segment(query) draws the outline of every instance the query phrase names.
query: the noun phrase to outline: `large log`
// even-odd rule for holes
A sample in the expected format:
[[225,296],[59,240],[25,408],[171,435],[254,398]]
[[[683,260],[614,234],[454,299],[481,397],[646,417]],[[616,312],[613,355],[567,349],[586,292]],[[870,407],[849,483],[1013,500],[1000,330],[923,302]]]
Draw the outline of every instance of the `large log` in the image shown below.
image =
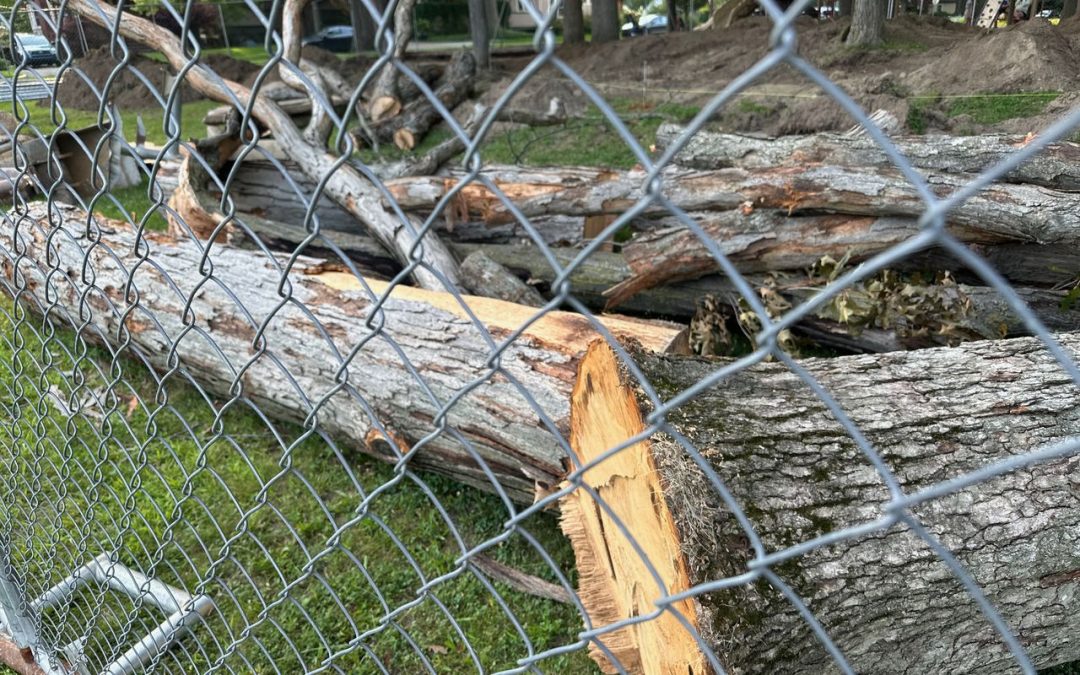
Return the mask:
[[[859,262],[916,236],[920,229],[916,220],[900,217],[855,217],[839,215],[792,217],[774,210],[754,210],[748,212],[736,211],[694,215],[704,235],[727,257],[734,267],[743,273],[807,269],[826,256]],[[1061,227],[1041,243],[1025,243],[1024,237],[1047,238],[1047,230],[1015,228],[1012,241],[1003,240],[1001,231],[975,224],[948,228],[957,238],[973,245],[994,264],[1001,263],[1000,272],[1016,283],[1053,286],[1068,280],[1080,266],[1080,231]],[[720,264],[699,235],[681,222],[669,228],[639,233],[621,249],[633,274],[608,290],[609,308],[616,307],[637,293],[655,286],[720,272]],[[910,266],[942,270],[957,270],[957,261],[938,255],[918,255],[910,262]]]
[[[509,497],[524,503],[532,499],[535,484],[552,485],[563,475],[565,458],[559,439],[568,424],[569,398],[577,362],[595,332],[582,316],[561,312],[547,313],[501,354],[499,374],[484,365],[490,351],[484,330],[497,342],[527,322],[536,309],[467,295],[463,300],[483,325],[476,326],[453,295],[399,285],[390,293],[387,284],[366,279],[366,288],[352,274],[330,271],[319,261],[301,257],[288,276],[291,302],[283,303],[277,292],[286,255],[276,260],[261,252],[219,245],[212,246],[206,263],[201,262],[203,243],[149,232],[137,247],[134,233],[123,223],[102,220],[100,245],[78,237],[87,225],[84,213],[65,208],[51,226],[44,205],[35,205],[19,229],[19,249],[11,229],[0,231],[5,274],[11,289],[16,258],[25,300],[37,309],[56,305],[49,315],[70,325],[83,325],[87,307],[94,314],[83,334],[115,345],[120,334],[130,339],[129,353],[162,372],[172,369],[174,357],[185,374],[213,394],[229,400],[236,378],[242,375],[243,397],[272,417],[302,424],[315,402],[325,399],[317,414],[321,430],[360,450],[394,462],[435,430],[440,407],[461,391],[483,380],[447,412],[447,431],[430,438],[409,461],[411,467],[439,472],[471,485],[494,490],[476,458],[481,457]],[[662,349],[675,337],[674,328],[608,316],[603,322],[611,330]],[[347,386],[340,386],[341,356],[355,350]],[[548,429],[513,381],[528,391],[554,426]],[[125,291],[130,280],[140,300],[126,317]],[[252,345],[263,321],[264,357]],[[421,373],[434,401],[416,382],[412,372]],[[199,271],[213,268],[213,280],[206,283]],[[92,287],[80,270],[93,268]],[[368,320],[383,328],[374,338]],[[192,331],[183,323],[186,313],[195,323]],[[387,293],[389,298],[376,310],[376,300]],[[142,252],[150,256],[154,264],[143,264]]]
[[[671,603],[730,673],[830,673],[839,670],[795,608],[762,576],[739,579],[755,556],[749,540],[703,471],[670,434],[658,432],[597,464],[583,478],[612,512],[603,511],[591,494],[578,488],[562,501],[563,527],[575,546],[582,599],[595,627],[646,614],[660,598],[712,581],[733,578],[733,583]],[[904,492],[913,493],[990,464],[1080,435],[1080,391],[1036,339],[1018,339],[915,352],[804,361],[803,366],[830,392],[891,468]],[[831,532],[880,521],[890,497],[881,477],[813,391],[781,364],[760,364],[744,370],[665,414],[664,421],[701,451],[701,461],[721,478],[769,553],[783,551]],[[804,601],[857,673],[1002,673],[1016,670],[1003,642],[947,567],[905,524],[883,528],[827,543],[770,567]],[[912,507],[913,513],[971,573],[1040,668],[1080,658],[1080,574],[1080,489],[1080,456],[1033,464]],[[608,346],[596,342],[580,366],[571,411],[571,443],[580,461],[586,462],[644,430],[653,406]],[[703,652],[671,612],[600,636],[628,673],[710,672]],[[635,353],[636,365],[666,401],[718,369],[717,362]],[[611,515],[618,517],[654,566],[648,570]],[[1060,337],[1073,359],[1080,357],[1080,337]],[[610,672],[616,671],[598,649],[592,655]]]
[[[884,166],[893,164],[879,145],[869,137],[828,133],[770,138],[698,130],[674,158],[678,164],[698,169],[717,169],[733,167],[753,169],[812,164],[859,166]],[[979,173],[991,167],[1030,142],[1030,138],[1005,135],[954,136],[929,135],[895,137],[891,139],[910,164],[920,169],[948,173]],[[1030,184],[1071,191],[1080,190],[1080,144],[1061,141],[1050,144],[1029,160],[1006,174],[1001,180]],[[664,124],[658,129],[656,143],[658,149],[665,150],[679,139],[686,129],[680,125]]]
[[[663,197],[685,212],[780,209],[789,215],[827,213],[874,217],[919,217],[927,207],[915,189],[894,169],[878,167],[808,166],[751,170],[734,168],[711,171],[697,171],[673,167],[661,172]],[[648,175],[640,170],[621,171],[580,168],[527,168],[492,166],[482,172],[525,216],[550,215],[619,215],[638,204],[646,194]],[[970,232],[984,240],[1069,245],[1076,242],[1080,228],[1080,216],[1072,194],[1031,185],[993,184],[965,201],[947,215],[955,230]],[[392,197],[405,210],[430,211],[464,176],[458,171],[443,177],[400,178],[386,183]],[[477,180],[457,192],[458,210],[494,224],[514,219],[502,198]],[[931,190],[941,198],[967,185],[965,177],[937,173],[927,177]],[[666,215],[666,210],[655,203],[645,209],[645,214]]]
[[[908,280],[902,286],[870,291],[866,282],[855,287],[794,329],[822,345],[849,351],[876,352],[918,348],[973,339],[993,339],[1031,334],[995,290],[979,285],[929,285]],[[686,281],[656,285],[637,293],[620,305],[620,311],[633,315],[687,322],[699,314],[703,297],[714,296],[730,308],[730,317],[740,312],[738,291],[727,278],[715,274]],[[613,286],[633,277],[622,255],[598,251],[575,263],[579,250],[555,247],[549,251],[561,269],[575,264],[569,278],[571,295],[595,311],[602,311],[609,305],[607,291]],[[519,279],[549,295],[558,273],[538,247],[528,244],[450,243],[451,249],[463,261],[478,255],[516,274]],[[361,270],[389,280],[397,271],[392,260],[379,256],[380,248],[361,234],[324,230],[319,237],[306,243],[305,254],[332,258],[339,250]],[[1059,331],[1080,330],[1080,307],[1066,303],[1066,291],[1019,287],[1014,289],[1048,329]],[[766,273],[748,274],[746,279],[753,289],[770,288],[791,305],[806,301],[822,290],[828,280],[796,271],[785,274],[780,281]],[[241,213],[237,219],[273,250],[290,253],[309,237],[302,227]],[[500,268],[497,281],[473,279],[464,261],[460,270],[464,284],[477,294],[508,299],[524,304],[536,304],[538,299],[522,302],[520,281],[510,296],[500,285],[515,284]],[[238,227],[228,240],[232,245],[247,245]],[[837,321],[841,306],[847,317],[844,322]],[[936,269],[919,267],[920,261],[912,261],[913,270]],[[881,288],[876,277],[868,281]]]

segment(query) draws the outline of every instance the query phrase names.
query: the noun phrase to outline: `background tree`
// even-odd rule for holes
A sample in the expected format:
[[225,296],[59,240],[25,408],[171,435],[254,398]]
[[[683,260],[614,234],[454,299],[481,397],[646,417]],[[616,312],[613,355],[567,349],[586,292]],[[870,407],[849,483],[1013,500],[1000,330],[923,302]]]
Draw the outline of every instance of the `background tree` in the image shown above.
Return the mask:
[[563,36],[565,44],[581,44],[585,43],[584,22],[582,0],[565,0],[563,7]]
[[592,4],[592,42],[606,42],[618,40],[620,31],[618,5],[616,0],[594,0]]
[[854,0],[853,9],[852,23],[845,41],[848,46],[876,46],[883,43],[884,26],[886,11],[885,0]]

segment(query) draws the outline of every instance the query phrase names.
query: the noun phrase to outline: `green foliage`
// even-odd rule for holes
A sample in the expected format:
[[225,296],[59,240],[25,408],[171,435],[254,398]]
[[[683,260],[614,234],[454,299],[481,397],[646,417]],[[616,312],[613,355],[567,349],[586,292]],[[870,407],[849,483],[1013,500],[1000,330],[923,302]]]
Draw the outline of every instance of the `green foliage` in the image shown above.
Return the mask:
[[1060,96],[1060,92],[1043,92],[1039,93],[995,94],[982,94],[954,98],[948,108],[948,116],[969,115],[979,124],[994,124],[1009,119],[1027,117],[1042,113],[1048,104]]
[[1046,106],[1060,96],[1060,92],[1020,92],[1022,93],[986,94],[976,94],[946,97],[934,94],[909,97],[909,109],[906,123],[909,130],[917,134],[925,133],[931,116],[935,115],[953,118],[963,115],[969,116],[974,123],[984,125],[994,124],[1010,119],[1028,117],[1040,114],[1045,110]]

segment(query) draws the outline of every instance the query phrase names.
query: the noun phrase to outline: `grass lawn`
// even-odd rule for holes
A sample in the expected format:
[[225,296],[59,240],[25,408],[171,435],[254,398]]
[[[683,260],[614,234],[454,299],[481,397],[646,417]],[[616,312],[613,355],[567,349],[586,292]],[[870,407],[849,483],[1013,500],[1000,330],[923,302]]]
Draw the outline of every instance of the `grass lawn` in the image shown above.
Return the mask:
[[932,94],[909,97],[909,111],[907,119],[907,127],[914,133],[923,133],[927,126],[925,117],[927,109],[936,108],[942,110],[949,118],[967,114],[975,124],[994,124],[1010,119],[1026,117],[1041,114],[1048,104],[1060,96],[1060,92],[1021,92],[1019,93],[1001,93],[972,94],[961,96],[943,96]]
[[[194,588],[201,578],[219,611],[165,658],[184,672],[202,671],[263,612],[267,615],[226,661],[239,672],[294,672],[314,668],[333,653],[340,672],[376,673],[376,659],[393,672],[476,672],[478,660],[486,671],[510,668],[527,653],[526,636],[536,652],[574,642],[581,621],[573,607],[519,593],[496,582],[503,605],[468,571],[454,575],[461,549],[451,531],[455,530],[469,547],[501,534],[508,510],[498,499],[437,477],[408,475],[396,480],[392,468],[316,438],[300,441],[301,429],[271,424],[243,403],[227,406],[172,378],[159,389],[156,378],[134,360],[116,360],[67,331],[44,327],[40,318],[6,301],[0,304],[0,403],[3,407],[0,462],[4,474],[0,518],[12,531],[13,562],[36,596],[76,566],[105,550],[118,550],[120,561],[146,569],[156,559],[161,580]],[[128,645],[164,617],[134,607],[120,594],[85,591],[69,606],[45,612],[46,635],[63,643],[93,625],[88,649],[96,673],[107,656],[116,656],[114,639]],[[520,533],[488,551],[497,560],[554,581],[552,572]],[[529,524],[529,531],[567,574],[572,574],[572,554],[553,517],[545,515]],[[556,673],[591,673],[595,667],[582,651],[544,661],[543,670]],[[362,496],[385,484],[391,486],[372,500],[364,518],[356,518]],[[422,599],[415,595],[418,586],[441,575],[452,575]],[[226,539],[241,527],[243,513],[249,514],[242,536],[223,549]],[[178,526],[168,525],[174,512],[184,515]],[[78,413],[68,416],[53,396]],[[365,634],[365,650],[358,647],[358,635]],[[93,399],[80,409],[72,401]],[[515,630],[511,612],[526,635]],[[313,560],[326,547],[332,552]]]
[[[563,125],[543,127],[522,127],[489,135],[481,147],[481,155],[485,164],[519,164],[533,166],[592,166],[629,169],[638,163],[638,159],[608,119],[595,108],[588,110],[581,119],[574,119]],[[628,99],[613,99],[610,103],[632,134],[646,151],[654,143],[657,129],[663,122],[687,122],[698,112],[699,108],[671,103],[652,104]],[[356,154],[358,160],[369,163],[399,159],[404,154],[391,145],[381,147],[378,153],[366,148]],[[449,137],[449,132],[440,129],[428,134],[412,154],[421,154]]]

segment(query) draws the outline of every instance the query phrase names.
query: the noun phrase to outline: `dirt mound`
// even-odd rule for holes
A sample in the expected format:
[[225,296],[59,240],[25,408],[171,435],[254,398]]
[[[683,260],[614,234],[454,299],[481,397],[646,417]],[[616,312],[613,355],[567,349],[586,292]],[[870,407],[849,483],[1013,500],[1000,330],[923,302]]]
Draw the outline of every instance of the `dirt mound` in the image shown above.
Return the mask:
[[1048,22],[1031,21],[1018,24],[1010,28],[971,34],[965,39],[943,49],[934,61],[912,72],[905,79],[907,86],[914,91],[944,94],[958,94],[978,92],[1008,93],[1026,91],[1057,91],[1075,89],[1080,82],[1076,65],[1080,52],[1076,47],[1077,37],[1060,30]]
[[258,71],[260,67],[247,61],[234,58],[226,54],[210,54],[201,56],[200,62],[212,69],[222,78],[240,83],[253,73]]
[[[372,59],[362,56],[354,56],[346,59],[342,59],[332,52],[314,46],[306,46],[302,48],[301,57],[323,67],[331,69],[339,73],[350,83],[357,84],[372,64]],[[259,69],[254,67],[242,77],[236,80],[249,87],[253,86],[255,81],[259,74]],[[263,79],[266,84],[281,80],[276,68]]]
[[[101,104],[100,94],[118,66],[120,62],[110,54],[108,47],[102,47],[89,53],[75,62],[75,70],[68,71],[56,88],[56,96],[63,107],[85,110],[94,110]],[[160,106],[153,93],[163,91],[169,69],[162,63],[136,55],[118,72],[112,82],[108,96],[111,102],[119,107],[135,109]],[[182,91],[182,100],[187,101],[196,98],[195,93],[186,87]]]

